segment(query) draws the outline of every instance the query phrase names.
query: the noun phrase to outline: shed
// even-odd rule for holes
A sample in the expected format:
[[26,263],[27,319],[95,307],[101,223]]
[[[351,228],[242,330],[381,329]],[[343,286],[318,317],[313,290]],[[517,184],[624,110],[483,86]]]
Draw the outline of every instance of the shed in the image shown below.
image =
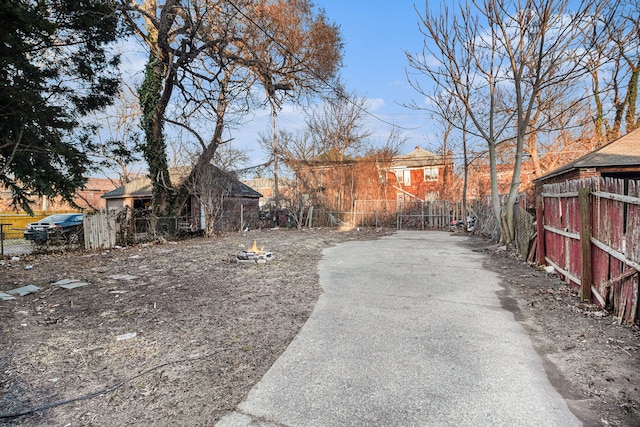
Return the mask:
[[[224,231],[241,228],[255,221],[256,227],[259,216],[259,200],[262,196],[261,194],[237,179],[230,173],[211,165],[210,177],[207,183],[210,189],[223,187],[223,197],[222,212],[219,216],[217,229]],[[107,211],[120,210],[130,207],[137,211],[150,209],[152,197],[152,183],[150,177],[141,177],[101,196],[106,200]],[[201,230],[205,228],[205,210],[202,204],[200,195],[205,188],[193,188],[189,198],[182,211],[182,217],[191,230]],[[183,184],[188,177],[191,170],[190,168],[170,168],[169,172],[172,185],[177,186]]]
[[537,189],[541,189],[542,185],[577,179],[596,177],[607,177],[629,179],[640,179],[640,128],[639,128],[605,145],[534,180]]

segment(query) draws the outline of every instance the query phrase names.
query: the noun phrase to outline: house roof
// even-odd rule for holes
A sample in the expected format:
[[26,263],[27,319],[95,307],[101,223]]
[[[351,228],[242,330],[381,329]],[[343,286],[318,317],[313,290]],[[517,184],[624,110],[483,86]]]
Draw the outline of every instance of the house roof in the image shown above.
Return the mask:
[[341,163],[348,163],[353,162],[353,158],[335,149],[331,149],[327,151],[316,156],[309,160],[309,164],[316,164],[323,165]]
[[640,128],[639,128],[613,141],[602,147],[587,154],[536,179],[535,181],[543,180],[567,173],[573,170],[588,168],[599,168],[615,166],[622,167],[635,167],[640,166]]
[[254,198],[258,198],[262,197],[262,194],[245,184],[240,181],[235,180],[234,184],[234,191],[228,194],[235,197],[243,196],[242,197]]
[[394,157],[392,167],[408,167],[406,168],[439,165],[443,163],[441,156],[440,156],[416,146],[414,150],[406,155]]
[[109,199],[116,199],[126,197],[146,197],[152,194],[151,180],[147,177],[142,177],[134,180],[103,195],[102,198]]
[[[133,198],[148,198],[152,197],[152,183],[150,177],[146,176],[134,180],[118,188],[103,195],[102,198],[108,199]],[[260,198],[262,195],[247,185],[239,181],[229,173],[211,165],[211,167],[216,175],[227,179],[227,195],[233,197],[237,197]],[[184,182],[189,175],[191,168],[180,167],[182,168],[170,168],[169,173],[171,182],[174,186],[179,185]]]

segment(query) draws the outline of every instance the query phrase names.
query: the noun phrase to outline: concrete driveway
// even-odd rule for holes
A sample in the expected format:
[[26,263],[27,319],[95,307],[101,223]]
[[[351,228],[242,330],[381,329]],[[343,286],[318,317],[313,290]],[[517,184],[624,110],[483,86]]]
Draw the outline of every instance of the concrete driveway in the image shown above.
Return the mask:
[[309,319],[293,342],[234,412],[221,420],[216,426],[503,426],[569,426],[581,424],[548,380],[541,361],[524,330],[514,319],[513,314],[502,307],[496,293],[502,289],[496,274],[483,268],[486,256],[460,244],[467,237],[452,233],[402,231],[376,241],[348,242],[326,250],[320,264],[320,281],[324,291]]

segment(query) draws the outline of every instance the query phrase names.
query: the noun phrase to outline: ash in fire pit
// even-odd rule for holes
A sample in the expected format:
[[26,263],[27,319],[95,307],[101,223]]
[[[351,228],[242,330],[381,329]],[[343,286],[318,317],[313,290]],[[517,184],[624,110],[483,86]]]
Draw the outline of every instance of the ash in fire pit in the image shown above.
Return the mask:
[[237,261],[240,262],[267,263],[265,262],[270,261],[273,259],[273,255],[271,252],[265,251],[263,246],[258,248],[255,239],[251,248],[242,251],[236,255]]

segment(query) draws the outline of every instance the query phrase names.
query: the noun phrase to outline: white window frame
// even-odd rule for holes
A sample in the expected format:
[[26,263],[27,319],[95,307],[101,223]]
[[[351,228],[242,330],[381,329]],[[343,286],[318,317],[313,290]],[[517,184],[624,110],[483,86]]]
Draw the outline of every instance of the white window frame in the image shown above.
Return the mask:
[[431,166],[429,167],[424,167],[423,171],[424,175],[424,180],[425,182],[434,181],[438,181],[439,177],[439,168],[436,166]]
[[401,184],[403,184],[403,173],[402,169],[397,169],[393,171],[396,177],[397,182]]
[[403,176],[403,181],[402,179],[403,185],[410,186],[411,186],[411,170],[409,169],[404,169],[402,170]]

